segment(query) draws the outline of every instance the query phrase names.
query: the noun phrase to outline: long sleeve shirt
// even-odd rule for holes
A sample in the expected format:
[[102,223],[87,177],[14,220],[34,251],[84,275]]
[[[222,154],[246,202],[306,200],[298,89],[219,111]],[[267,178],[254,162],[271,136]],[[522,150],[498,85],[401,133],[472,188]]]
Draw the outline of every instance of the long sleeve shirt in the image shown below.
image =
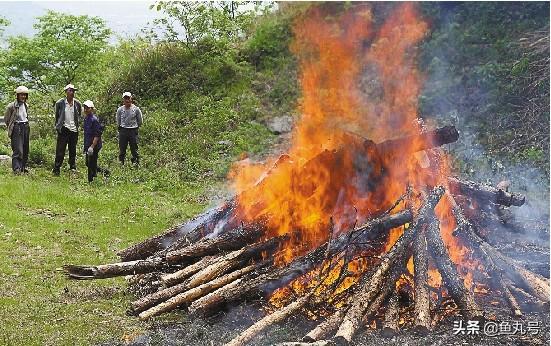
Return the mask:
[[143,117],[140,108],[132,104],[128,109],[123,105],[117,109],[116,116],[117,126],[125,128],[137,128],[141,126],[143,122]]
[[98,150],[102,148],[102,144],[101,137],[103,129],[98,119],[95,114],[90,114],[85,117],[83,125],[84,135],[84,151],[86,151],[92,144],[95,137],[100,137],[96,145],[96,149]]

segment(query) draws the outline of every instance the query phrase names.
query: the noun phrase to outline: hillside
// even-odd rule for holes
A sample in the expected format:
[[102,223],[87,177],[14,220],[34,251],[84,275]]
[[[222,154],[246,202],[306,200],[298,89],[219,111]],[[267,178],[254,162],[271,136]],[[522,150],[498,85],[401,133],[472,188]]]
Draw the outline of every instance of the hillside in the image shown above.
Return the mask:
[[[208,7],[202,3],[182,3],[158,2],[153,9],[159,17],[139,36],[114,42],[101,18],[48,12],[42,18],[35,37],[6,37],[8,45],[0,49],[0,100],[4,106],[13,99],[13,88],[24,83],[31,88],[29,103],[31,108],[30,175],[14,176],[7,162],[0,163],[0,199],[4,217],[0,219],[1,252],[0,256],[1,344],[60,345],[141,342],[177,344],[178,340],[205,344],[213,329],[209,322],[194,322],[177,312],[149,324],[125,315],[125,307],[132,298],[124,280],[83,282],[67,281],[58,269],[65,263],[101,263],[115,261],[117,251],[182,222],[231,194],[226,178],[234,162],[260,160],[290,143],[288,130],[275,130],[271,123],[301,118],[303,96],[297,55],[293,53],[294,27],[309,6],[325,6],[338,14],[356,3],[307,4],[285,3],[259,8]],[[424,79],[417,110],[426,123],[442,125],[454,124],[460,131],[460,141],[447,147],[455,173],[494,184],[510,179],[513,190],[527,194],[527,208],[520,210],[517,216],[549,223],[549,2],[501,3],[423,3],[418,4],[429,25],[428,33],[415,50],[416,63]],[[111,176],[86,184],[86,166],[78,143],[77,173],[70,173],[65,164],[60,178],[51,176],[55,150],[56,133],[53,127],[53,102],[64,96],[61,90],[69,81],[78,86],[77,99],[92,99],[104,128],[100,165],[111,169]],[[145,117],[139,140],[142,159],[139,167],[119,166],[115,109],[121,104],[122,91],[132,92]],[[373,3],[373,21],[378,29],[395,3]],[[272,333],[266,344],[302,334],[293,324]],[[214,320],[222,328],[219,343],[238,333],[234,321]],[[236,324],[242,329],[260,312],[244,307],[236,314],[248,316]],[[0,155],[11,155],[10,140],[6,135],[0,135]],[[81,23],[94,24],[83,28],[89,35],[74,34]],[[0,20],[0,28],[18,25]],[[377,83],[367,80],[367,89]],[[187,328],[196,328],[194,333],[186,333]],[[173,328],[175,322],[185,328]]]

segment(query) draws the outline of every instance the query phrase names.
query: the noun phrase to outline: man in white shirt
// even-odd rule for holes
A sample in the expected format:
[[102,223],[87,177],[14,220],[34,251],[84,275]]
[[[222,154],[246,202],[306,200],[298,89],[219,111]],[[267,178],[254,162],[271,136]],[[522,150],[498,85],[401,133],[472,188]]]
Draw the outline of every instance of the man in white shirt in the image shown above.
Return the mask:
[[132,155],[131,162],[136,165],[139,164],[138,141],[138,128],[143,124],[143,117],[140,108],[136,106],[132,102],[132,96],[130,92],[123,92],[123,105],[118,108],[116,114],[116,120],[118,128],[119,138],[119,160],[123,165],[124,163],[128,144],[130,144],[130,148]]
[[58,176],[64,159],[66,149],[68,146],[69,156],[69,165],[71,170],[76,170],[76,150],[78,138],[78,132],[79,120],[81,117],[82,107],[80,102],[74,98],[75,91],[77,90],[73,84],[68,84],[64,89],[66,97],[57,101],[55,105],[55,127],[58,134],[56,145],[56,154],[53,172],[54,175]]
[[29,89],[24,86],[20,86],[15,89],[16,96],[16,100],[8,105],[5,111],[4,119],[11,142],[12,152],[12,169],[14,174],[27,173],[28,171],[26,167],[29,153],[29,139],[30,129],[28,119],[28,107],[26,102],[28,98]]

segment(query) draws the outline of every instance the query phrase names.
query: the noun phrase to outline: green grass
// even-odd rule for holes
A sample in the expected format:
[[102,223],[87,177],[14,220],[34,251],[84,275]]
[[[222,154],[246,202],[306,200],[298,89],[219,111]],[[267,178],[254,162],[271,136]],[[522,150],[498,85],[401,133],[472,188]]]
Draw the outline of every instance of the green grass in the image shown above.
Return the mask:
[[13,176],[8,165],[0,165],[0,345],[80,345],[95,344],[107,340],[120,340],[131,339],[149,326],[145,323],[124,314],[132,297],[126,291],[126,284],[123,278],[93,281],[69,281],[60,269],[63,264],[99,264],[117,260],[116,251],[157,233],[194,215],[204,208],[205,185],[195,184],[164,192],[148,190],[139,183],[132,183],[115,177],[122,175],[130,176],[138,173],[131,168],[115,169],[111,180],[98,179],[90,185],[86,183],[85,166],[74,176],[63,170],[61,177],[53,177],[46,168],[36,168],[27,176]]

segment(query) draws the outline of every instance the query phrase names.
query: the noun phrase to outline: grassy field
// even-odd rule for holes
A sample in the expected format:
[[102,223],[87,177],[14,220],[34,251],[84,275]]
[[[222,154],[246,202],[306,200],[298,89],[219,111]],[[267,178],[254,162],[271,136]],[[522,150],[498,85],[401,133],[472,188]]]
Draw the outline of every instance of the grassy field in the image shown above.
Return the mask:
[[118,250],[159,232],[194,215],[204,208],[205,185],[192,185],[169,192],[159,192],[144,188],[143,183],[121,182],[116,176],[131,176],[138,173],[132,168],[115,168],[112,174],[115,179],[109,180],[99,179],[90,185],[86,184],[85,167],[80,167],[81,171],[73,175],[63,170],[61,177],[53,177],[46,168],[38,168],[24,176],[12,176],[9,165],[0,165],[0,345],[80,345],[95,344],[107,340],[129,340],[147,328],[146,324],[124,314],[130,299],[123,278],[101,281],[70,281],[64,277],[61,268],[63,264],[97,264],[116,260]]

